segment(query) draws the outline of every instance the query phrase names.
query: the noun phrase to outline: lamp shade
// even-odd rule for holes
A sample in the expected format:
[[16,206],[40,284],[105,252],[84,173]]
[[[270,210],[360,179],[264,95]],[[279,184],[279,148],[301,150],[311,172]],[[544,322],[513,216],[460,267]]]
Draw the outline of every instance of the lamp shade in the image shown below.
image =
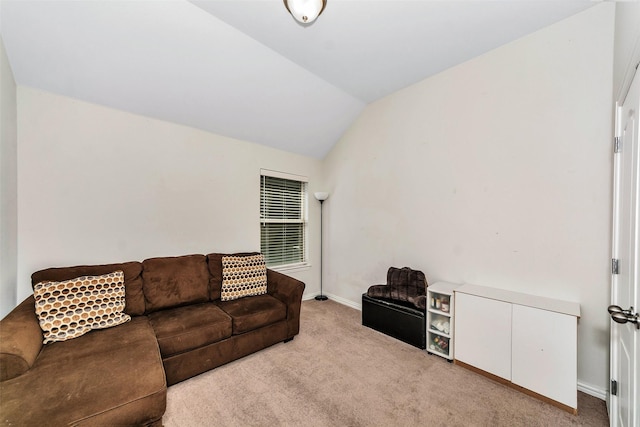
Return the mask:
[[322,12],[326,4],[326,0],[283,0],[287,9],[296,20],[305,24],[311,24]]
[[315,192],[314,194],[315,198],[319,201],[323,201],[327,199],[329,195],[329,193],[325,192]]

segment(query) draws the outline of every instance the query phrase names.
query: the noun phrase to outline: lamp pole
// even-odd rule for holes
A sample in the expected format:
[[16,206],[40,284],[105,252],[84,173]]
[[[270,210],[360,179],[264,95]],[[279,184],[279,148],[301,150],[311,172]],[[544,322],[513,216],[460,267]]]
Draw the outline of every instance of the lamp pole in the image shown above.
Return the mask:
[[324,301],[329,298],[323,294],[323,202],[328,198],[328,193],[322,192],[316,192],[314,195],[316,199],[320,202],[321,206],[321,227],[320,232],[321,236],[320,265],[320,278],[321,290],[320,294],[314,298],[319,301]]

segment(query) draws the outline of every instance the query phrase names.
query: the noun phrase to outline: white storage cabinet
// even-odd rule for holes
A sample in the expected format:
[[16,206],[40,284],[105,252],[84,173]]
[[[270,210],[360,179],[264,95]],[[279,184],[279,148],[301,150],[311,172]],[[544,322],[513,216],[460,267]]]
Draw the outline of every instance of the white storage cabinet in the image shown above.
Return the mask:
[[503,379],[509,384],[573,413],[577,413],[577,320],[580,315],[580,305],[576,303],[535,296],[493,288],[471,285],[462,285],[455,290],[456,317],[455,322],[455,361]]
[[437,282],[432,285],[427,287],[427,314],[426,318],[427,344],[427,352],[441,356],[452,361],[454,356],[453,348],[454,344],[454,319],[455,303],[453,290],[461,285],[445,282]]

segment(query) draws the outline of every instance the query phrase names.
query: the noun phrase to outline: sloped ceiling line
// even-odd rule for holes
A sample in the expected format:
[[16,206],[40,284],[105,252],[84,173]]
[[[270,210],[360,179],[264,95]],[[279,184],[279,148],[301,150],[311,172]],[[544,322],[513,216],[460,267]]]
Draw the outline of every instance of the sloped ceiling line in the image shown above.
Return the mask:
[[0,29],[17,84],[23,85],[256,143],[312,157],[323,159],[368,103],[592,6],[592,0],[506,1],[332,0],[316,23],[305,27],[296,23],[279,0],[78,1],[47,0],[41,1],[1,0]]

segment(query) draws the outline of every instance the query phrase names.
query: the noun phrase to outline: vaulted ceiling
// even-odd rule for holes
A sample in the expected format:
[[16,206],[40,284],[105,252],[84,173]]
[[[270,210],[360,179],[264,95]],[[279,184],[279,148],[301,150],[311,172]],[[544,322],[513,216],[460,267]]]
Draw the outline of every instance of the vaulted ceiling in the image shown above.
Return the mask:
[[326,9],[314,24],[304,26],[296,22],[287,12],[281,0],[140,0],[122,1],[0,0],[0,30],[16,83],[91,102],[317,158],[324,157],[368,103],[597,4],[588,0],[447,1],[413,0],[329,0]]

